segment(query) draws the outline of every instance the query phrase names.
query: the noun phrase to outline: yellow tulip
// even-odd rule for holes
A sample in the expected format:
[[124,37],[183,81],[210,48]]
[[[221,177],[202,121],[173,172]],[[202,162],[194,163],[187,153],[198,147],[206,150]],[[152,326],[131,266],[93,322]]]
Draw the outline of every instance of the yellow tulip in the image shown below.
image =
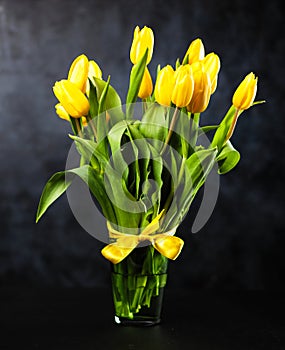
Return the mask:
[[94,77],[100,79],[102,79],[102,72],[99,66],[94,60],[90,60],[89,62],[88,69],[88,78],[93,79]]
[[147,65],[149,63],[152,57],[153,51],[154,41],[154,37],[152,29],[146,26],[140,30],[140,29],[137,25],[134,31],[134,35],[133,40],[130,51],[130,59],[133,64],[136,64],[142,57],[145,54],[147,47],[148,49]]
[[218,55],[212,52],[212,53],[207,54],[201,62],[203,63],[205,71],[209,74],[211,82],[211,93],[212,95],[215,91],[217,86],[217,77],[220,69],[221,63],[220,65],[220,60]]
[[151,95],[153,90],[153,85],[151,76],[149,71],[147,67],[146,67],[139,91],[138,95],[141,99],[145,99]]
[[251,71],[244,79],[240,84],[236,90],[233,96],[232,101],[233,105],[239,110],[242,111],[247,109],[252,106],[253,103],[256,95],[257,89],[257,81],[258,79]]
[[71,65],[68,75],[68,80],[73,83],[83,92],[85,92],[86,83],[88,75],[89,64],[88,63],[88,58],[83,54],[82,54],[75,59]]
[[191,42],[191,43],[185,55],[185,58],[188,54],[188,63],[191,64],[197,61],[199,61],[203,59],[205,55],[205,51],[203,43],[201,39],[198,38]]
[[163,68],[162,68],[158,74],[156,82],[155,87],[154,93],[156,101],[161,105],[170,106],[171,103],[172,93],[174,86],[175,81],[174,78],[174,72],[173,68],[169,65],[168,65]]
[[180,108],[188,105],[191,99],[193,92],[194,87],[194,83],[192,71],[190,65],[182,65],[175,71],[174,78],[175,82],[174,87],[172,94],[172,101],[176,106]]
[[[102,72],[98,64],[93,60],[89,61],[88,77],[92,82],[94,77],[100,79],[102,79]],[[86,92],[87,96],[89,96],[90,88],[90,84],[88,79],[87,78],[86,85]]]
[[57,103],[55,106],[56,112],[58,116],[62,119],[69,121],[70,119],[69,115],[64,108],[60,103]]
[[187,110],[192,113],[200,113],[204,111],[208,106],[211,94],[211,82],[209,74],[205,71],[203,66],[200,62],[196,62],[196,63],[192,65],[194,82],[194,89],[191,101],[190,102],[187,107]]
[[81,90],[75,84],[68,80],[62,80],[54,84],[53,90],[55,95],[63,107],[69,115],[75,118],[79,118],[88,114],[90,106],[88,100]]

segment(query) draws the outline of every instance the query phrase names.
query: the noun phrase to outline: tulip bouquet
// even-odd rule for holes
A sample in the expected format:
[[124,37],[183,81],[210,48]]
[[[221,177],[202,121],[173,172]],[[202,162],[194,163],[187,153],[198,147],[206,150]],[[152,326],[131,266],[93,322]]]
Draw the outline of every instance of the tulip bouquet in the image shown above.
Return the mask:
[[[152,309],[153,302],[159,309],[158,297],[166,282],[167,261],[176,259],[184,245],[182,239],[174,235],[177,228],[189,210],[190,206],[198,191],[204,184],[214,165],[220,175],[226,173],[235,167],[239,160],[239,153],[230,142],[237,121],[242,112],[253,105],[257,89],[257,79],[253,73],[248,74],[235,91],[230,108],[219,125],[200,126],[200,116],[207,108],[211,98],[217,87],[220,64],[219,56],[213,52],[206,55],[202,41],[198,38],[192,42],[182,59],[177,59],[175,66],[157,67],[154,87],[148,65],[153,57],[154,37],[152,29],[136,27],[130,51],[130,59],[133,65],[129,78],[129,86],[125,103],[121,99],[110,82],[110,76],[105,81],[97,63],[83,55],[76,58],[69,69],[68,77],[55,83],[53,90],[59,102],[55,108],[59,117],[70,122],[73,132],[72,138],[81,157],[78,167],[53,174],[43,191],[38,208],[37,221],[57,198],[66,191],[76,177],[80,177],[88,186],[98,207],[106,219],[108,243],[101,252],[113,265],[113,291],[117,321],[136,319],[143,320],[151,318],[157,323],[158,317]],[[201,135],[211,134],[213,139],[206,144],[201,141]]]

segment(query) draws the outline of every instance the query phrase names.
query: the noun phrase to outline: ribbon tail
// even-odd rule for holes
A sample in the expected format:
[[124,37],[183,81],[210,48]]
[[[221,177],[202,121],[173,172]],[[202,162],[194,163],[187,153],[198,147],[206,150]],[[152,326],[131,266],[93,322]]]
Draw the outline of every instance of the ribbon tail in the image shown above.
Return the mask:
[[172,260],[175,260],[179,255],[183,247],[184,243],[184,241],[178,237],[175,236],[161,235],[158,238],[153,241],[153,245],[156,250],[166,257]]
[[118,264],[120,262],[131,253],[135,246],[131,247],[125,247],[119,246],[115,243],[112,243],[106,246],[101,250],[101,254],[107,259],[114,264]]

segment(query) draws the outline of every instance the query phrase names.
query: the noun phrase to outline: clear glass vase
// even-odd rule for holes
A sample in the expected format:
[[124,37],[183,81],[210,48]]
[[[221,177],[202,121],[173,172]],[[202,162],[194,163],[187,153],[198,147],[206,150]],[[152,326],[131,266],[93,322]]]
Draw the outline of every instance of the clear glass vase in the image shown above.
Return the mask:
[[160,323],[164,288],[166,284],[167,276],[168,259],[155,250],[151,245],[134,249],[122,262],[115,264],[111,264],[112,276],[112,288],[115,313],[115,323],[125,325],[148,326]]

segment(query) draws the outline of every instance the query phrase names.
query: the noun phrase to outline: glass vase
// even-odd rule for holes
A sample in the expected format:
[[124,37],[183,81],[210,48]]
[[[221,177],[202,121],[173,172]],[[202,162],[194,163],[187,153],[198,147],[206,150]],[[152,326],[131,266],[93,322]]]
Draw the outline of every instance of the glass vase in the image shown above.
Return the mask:
[[167,276],[168,259],[162,255],[151,246],[139,247],[135,248],[124,260],[117,264],[111,264],[112,276],[112,289],[115,312],[115,323],[123,325],[150,326],[160,323],[161,318],[161,314],[164,288],[166,284]]

